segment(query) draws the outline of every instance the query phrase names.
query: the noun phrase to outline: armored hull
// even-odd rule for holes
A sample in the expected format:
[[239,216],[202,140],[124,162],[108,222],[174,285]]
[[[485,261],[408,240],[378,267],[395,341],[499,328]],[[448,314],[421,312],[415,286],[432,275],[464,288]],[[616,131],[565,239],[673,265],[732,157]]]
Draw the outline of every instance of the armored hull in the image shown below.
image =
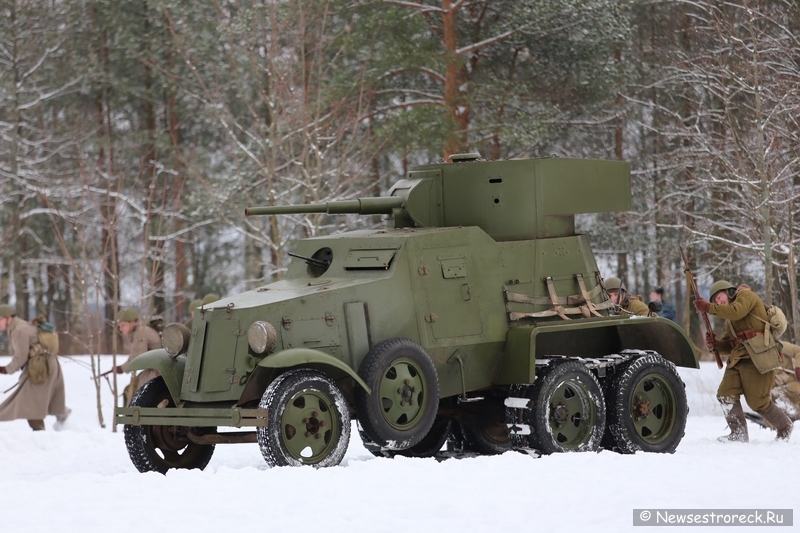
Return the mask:
[[[161,408],[147,398],[128,408],[117,409],[117,419],[134,438],[169,427],[181,437],[171,445],[206,451],[216,443],[258,441],[268,463],[327,466],[341,460],[351,418],[358,419],[365,444],[377,455],[432,455],[449,439],[453,449],[495,454],[515,447],[545,453],[596,449],[602,445],[622,451],[673,451],[682,437],[687,403],[674,365],[697,367],[697,358],[684,332],[672,322],[654,317],[620,316],[605,290],[587,237],[574,233],[574,213],[626,209],[630,203],[630,173],[625,163],[550,159],[528,161],[476,162],[418,167],[392,188],[390,197],[314,205],[256,208],[250,214],[285,214],[295,212],[391,214],[395,228],[353,232],[298,241],[285,279],[202,307],[180,342],[137,358],[130,368],[155,368],[160,372]],[[139,442],[130,453],[142,471],[205,465],[151,459],[163,455]],[[227,425],[257,427],[255,432],[217,433],[213,428]]]

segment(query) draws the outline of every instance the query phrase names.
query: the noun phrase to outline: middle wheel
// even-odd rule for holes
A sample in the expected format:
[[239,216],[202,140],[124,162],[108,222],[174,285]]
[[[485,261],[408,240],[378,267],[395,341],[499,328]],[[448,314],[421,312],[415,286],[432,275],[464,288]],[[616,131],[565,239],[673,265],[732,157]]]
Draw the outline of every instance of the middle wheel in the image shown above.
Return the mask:
[[370,441],[382,448],[393,450],[405,450],[419,443],[429,432],[434,422],[438,408],[439,391],[437,374],[431,358],[419,344],[409,339],[395,338],[376,344],[362,362],[358,372],[372,391],[370,395],[358,387],[354,393],[359,422]]

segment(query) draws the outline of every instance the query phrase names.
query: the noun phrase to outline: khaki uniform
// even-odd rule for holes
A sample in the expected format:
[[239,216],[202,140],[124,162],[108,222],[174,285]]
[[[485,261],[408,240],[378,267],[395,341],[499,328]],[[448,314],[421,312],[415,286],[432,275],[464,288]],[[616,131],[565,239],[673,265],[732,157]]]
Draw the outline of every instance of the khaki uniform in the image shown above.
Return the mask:
[[[143,353],[148,351],[162,348],[162,344],[160,336],[156,330],[144,324],[137,324],[129,335],[123,335],[123,351],[129,354],[127,361],[122,365],[123,371],[128,372],[127,368],[131,361]],[[152,379],[160,375],[155,369],[148,369],[143,371],[137,376],[133,376],[131,380],[137,379],[136,390]]]
[[783,347],[782,351],[783,355],[783,369],[775,371],[774,381],[774,385],[772,389],[772,400],[785,410],[791,419],[794,421],[800,420],[800,383],[797,379],[795,373],[795,368],[800,368],[800,346],[786,342],[782,342]]
[[17,419],[27,419],[33,429],[44,429],[44,419],[47,415],[64,416],[68,413],[65,402],[65,390],[63,374],[56,354],[51,354],[48,358],[49,371],[47,380],[39,384],[33,384],[28,379],[28,373],[24,369],[29,357],[31,346],[39,342],[37,328],[24,320],[14,316],[7,329],[12,360],[6,367],[7,373],[11,374],[21,369],[23,370],[17,388],[0,406],[0,421],[7,421]]
[[648,306],[638,299],[634,297],[630,297],[626,305],[621,307],[633,315],[642,316],[648,316],[650,313]]
[[740,290],[730,303],[723,305],[711,303],[708,313],[730,321],[730,328],[726,324],[725,332],[718,341],[717,345],[720,352],[729,354],[723,378],[717,392],[717,397],[731,400],[722,403],[734,403],[743,394],[748,405],[755,411],[762,411],[768,408],[771,403],[770,393],[774,378],[774,371],[761,374],[752,362],[744,345],[737,341],[737,337],[730,334],[731,327],[736,334],[749,330],[764,334],[765,323],[760,321],[756,317],[768,322],[769,318],[762,300],[752,290]]

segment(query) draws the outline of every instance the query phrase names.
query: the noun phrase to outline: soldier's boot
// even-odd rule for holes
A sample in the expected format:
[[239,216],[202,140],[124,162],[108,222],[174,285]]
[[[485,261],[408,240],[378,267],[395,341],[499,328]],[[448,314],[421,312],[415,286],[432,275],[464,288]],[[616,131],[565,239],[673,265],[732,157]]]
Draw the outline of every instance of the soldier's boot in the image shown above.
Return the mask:
[[781,440],[788,441],[793,429],[793,424],[789,417],[778,406],[773,403],[771,403],[767,409],[757,412],[777,430],[776,440]]
[[717,438],[721,442],[749,442],[749,437],[747,425],[742,406],[738,399],[733,403],[725,402],[720,399],[725,418],[731,431],[730,434]]
[[44,420],[41,419],[35,420],[28,419],[27,421],[29,425],[33,431],[40,431],[45,430],[45,427]]
[[59,431],[64,428],[64,424],[70,415],[72,411],[71,409],[67,407],[64,413],[56,416],[57,420],[53,427],[54,430]]

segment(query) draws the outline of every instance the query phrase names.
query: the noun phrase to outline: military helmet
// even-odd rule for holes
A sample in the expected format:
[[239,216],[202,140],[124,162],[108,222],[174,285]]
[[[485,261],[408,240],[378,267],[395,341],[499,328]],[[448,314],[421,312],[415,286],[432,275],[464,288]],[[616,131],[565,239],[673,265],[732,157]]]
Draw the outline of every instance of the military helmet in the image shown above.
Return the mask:
[[715,296],[719,291],[731,289],[735,289],[735,287],[729,282],[725,280],[718,280],[711,285],[710,292],[710,296],[709,300],[713,302]]
[[10,305],[6,304],[2,304],[1,306],[0,304],[0,318],[4,318],[16,315],[16,311],[15,308]]
[[604,284],[607,291],[617,290],[627,291],[626,286],[622,283],[620,279],[616,277],[609,277],[604,280]]
[[214,293],[210,293],[206,295],[205,295],[202,300],[202,305],[206,305],[217,301],[220,300],[220,296],[218,294]]
[[138,320],[139,316],[138,312],[134,309],[129,307],[130,308],[126,308],[119,312],[117,319],[118,322],[132,322]]
[[202,300],[198,299],[194,299],[196,300],[191,301],[188,308],[190,313],[195,311],[196,309],[202,305]]

